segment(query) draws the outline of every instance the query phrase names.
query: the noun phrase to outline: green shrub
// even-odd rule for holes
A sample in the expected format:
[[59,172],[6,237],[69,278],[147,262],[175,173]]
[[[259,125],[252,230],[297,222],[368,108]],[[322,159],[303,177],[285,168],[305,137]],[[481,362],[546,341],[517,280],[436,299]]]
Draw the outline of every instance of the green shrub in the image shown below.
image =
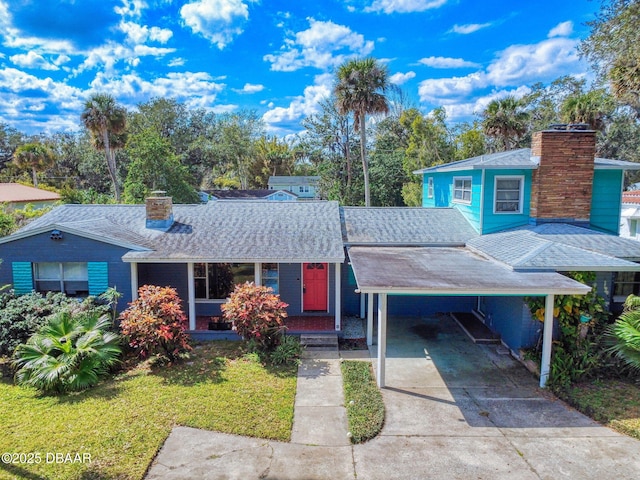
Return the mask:
[[108,315],[99,315],[97,311],[73,314],[69,311],[61,311],[48,319],[46,324],[24,344],[18,346],[15,351],[16,381],[22,385],[34,387],[46,393],[60,393],[85,389],[98,383],[100,377],[106,373],[117,362],[121,352],[119,335],[109,330],[112,325]]
[[290,335],[284,335],[281,340],[279,345],[274,349],[270,356],[271,363],[275,365],[283,365],[296,363],[302,354],[303,348],[298,338]]
[[287,314],[285,309],[288,305],[280,300],[279,295],[273,293],[272,289],[267,287],[254,285],[253,283],[248,282],[237,286],[230,296],[229,301],[221,306],[225,320],[232,322],[238,334],[247,340],[252,340],[259,350],[266,352],[271,352],[279,345],[286,327],[284,323]]
[[607,339],[610,345],[607,351],[622,362],[633,371],[640,372],[640,297],[631,294],[626,300],[624,312],[620,316],[607,330]]
[[138,289],[138,297],[120,316],[120,327],[123,335],[127,337],[130,345],[141,358],[147,358],[152,355],[158,355],[159,360],[173,361],[191,350],[186,332],[187,324],[187,319],[181,307],[181,300],[174,288],[149,285],[144,285]]
[[343,378],[343,385],[349,428],[352,443],[361,443],[373,438],[383,429],[385,410],[382,396],[375,382],[370,362],[356,361],[344,361],[341,366]]
[[0,294],[0,355],[11,356],[17,346],[24,343],[45,324],[49,316],[63,309],[68,308],[79,303],[76,299],[69,298],[62,293],[49,293],[45,295],[35,292],[19,296],[11,292]]

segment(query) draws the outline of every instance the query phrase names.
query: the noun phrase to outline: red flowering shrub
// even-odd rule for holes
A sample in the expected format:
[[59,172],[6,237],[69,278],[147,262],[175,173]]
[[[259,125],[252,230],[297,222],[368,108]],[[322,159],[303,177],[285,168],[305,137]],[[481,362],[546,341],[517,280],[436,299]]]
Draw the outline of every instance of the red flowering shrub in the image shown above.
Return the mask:
[[232,321],[235,329],[243,338],[253,340],[261,351],[271,351],[279,344],[285,327],[284,320],[287,316],[285,308],[289,305],[280,300],[279,295],[274,294],[271,288],[260,286],[248,282],[236,286],[230,297],[229,301],[221,306],[225,320]]
[[176,360],[179,355],[191,350],[185,330],[188,324],[187,318],[182,310],[181,301],[174,288],[149,285],[139,287],[138,294],[138,299],[130,303],[128,308],[120,316],[120,327],[123,335],[128,338],[130,346],[135,349],[138,355],[143,358],[156,354],[165,357],[170,361]]

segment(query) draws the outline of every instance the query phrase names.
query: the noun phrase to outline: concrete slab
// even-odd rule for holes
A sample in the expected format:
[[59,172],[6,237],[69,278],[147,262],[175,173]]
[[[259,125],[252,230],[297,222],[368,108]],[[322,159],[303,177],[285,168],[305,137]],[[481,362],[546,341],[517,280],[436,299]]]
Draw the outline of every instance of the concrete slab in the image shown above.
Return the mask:
[[303,406],[344,406],[343,384],[341,376],[330,375],[332,376],[303,376],[298,378],[295,404],[295,408]]
[[[274,480],[299,480],[303,479],[318,480],[355,479],[351,446],[335,447],[325,447],[276,443],[272,445],[274,452],[273,460],[267,475],[263,478]],[[259,477],[246,477],[250,479]]]
[[291,436],[291,442],[299,444],[331,446],[341,446],[350,445],[350,440],[347,434],[347,424],[346,411],[344,407],[332,406],[296,406],[295,409],[293,426]]
[[340,362],[338,358],[334,359],[316,358],[305,358],[307,359],[302,359],[298,368],[298,376],[309,377],[315,377],[328,375],[337,376],[341,376]]
[[316,351],[304,350],[301,356],[302,359],[339,359],[339,354],[338,350],[328,350],[330,351],[320,350]]

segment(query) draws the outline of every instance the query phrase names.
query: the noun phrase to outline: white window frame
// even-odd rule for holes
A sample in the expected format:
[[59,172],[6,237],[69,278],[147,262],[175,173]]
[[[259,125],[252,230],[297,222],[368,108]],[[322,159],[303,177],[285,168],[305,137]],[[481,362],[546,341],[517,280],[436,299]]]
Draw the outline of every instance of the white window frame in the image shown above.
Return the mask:
[[431,199],[432,198],[434,197],[434,184],[433,177],[428,177],[427,184],[427,198]]
[[[70,289],[66,288],[69,282],[87,283],[87,292],[89,288],[88,267],[87,262],[35,262],[33,265],[33,274],[34,286],[36,287],[36,291],[44,291],[37,288],[40,282],[59,282],[59,291],[66,294],[69,294]],[[84,266],[84,272],[87,277],[77,278],[71,278],[65,277],[66,266],[71,264],[76,264]],[[45,277],[41,277],[40,269],[39,265],[46,263],[53,264],[58,266],[58,275],[50,278]]]
[[[472,202],[472,194],[473,182],[471,176],[465,176],[461,177],[453,177],[453,195],[452,202],[461,204],[470,205]],[[458,190],[462,191],[462,198],[458,199],[455,198],[455,193],[457,189],[455,183],[459,181],[463,182],[462,183],[462,188]],[[464,193],[468,191],[469,193],[469,200],[464,200]],[[467,189],[464,188],[464,182],[469,181],[469,188]]]
[[[493,213],[497,215],[510,214],[523,214],[524,190],[524,182],[525,180],[523,175],[498,175],[494,177],[494,184]],[[497,210],[497,205],[498,201],[497,197],[498,192],[497,185],[499,180],[518,180],[520,185],[519,192],[518,207],[519,207],[517,211],[501,211]]]

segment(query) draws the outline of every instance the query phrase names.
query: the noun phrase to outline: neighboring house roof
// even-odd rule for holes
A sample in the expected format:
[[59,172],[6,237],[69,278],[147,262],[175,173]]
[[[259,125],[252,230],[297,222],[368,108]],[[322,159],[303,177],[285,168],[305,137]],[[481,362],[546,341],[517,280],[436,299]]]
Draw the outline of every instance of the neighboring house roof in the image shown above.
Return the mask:
[[[525,148],[514,150],[484,155],[414,171],[413,174],[421,174],[431,172],[437,172],[456,171],[476,169],[537,169],[539,164],[539,157],[531,156],[531,148]],[[630,162],[612,159],[595,158],[594,163],[596,169],[613,169],[636,170],[640,170],[640,163]]]
[[1,244],[55,228],[126,247],[132,250],[123,256],[124,261],[179,262],[193,261],[212,262],[333,262],[342,262],[344,258],[338,204],[334,202],[294,202],[227,201],[196,205],[173,205],[174,224],[166,232],[145,228],[145,205],[63,205],[37,219],[13,235],[0,239]]
[[640,218],[640,204],[636,205],[630,206],[632,205],[623,206],[621,210],[621,220],[631,219],[635,219]]
[[[598,252],[598,241],[590,243],[593,249],[580,248],[580,238],[571,239],[568,243],[562,242],[567,240],[563,234],[555,238],[552,234],[541,234],[531,229],[517,229],[497,233],[484,235],[470,240],[467,245],[471,249],[485,254],[509,266],[515,270],[522,271],[540,270],[545,271],[636,271],[640,268],[638,264],[618,258],[614,255]],[[616,241],[619,237],[593,232],[603,240]],[[590,244],[583,239],[589,234],[577,231],[576,236],[581,237],[585,244]],[[635,249],[636,253],[640,254],[640,244]]]
[[466,241],[478,235],[461,213],[453,208],[360,207],[341,207],[341,214],[343,221],[343,238],[346,245],[464,245]]
[[293,186],[306,185],[315,186],[319,182],[320,178],[319,176],[271,176],[268,181],[268,186],[275,185],[280,185]]
[[622,203],[624,204],[635,205],[640,205],[640,190],[634,190],[630,191],[624,191],[622,194]]
[[475,295],[510,294],[514,295],[577,294],[586,294],[591,288],[554,272],[530,272],[526,273],[514,271],[466,248],[436,247],[388,247],[356,246],[349,248],[349,256],[359,290],[364,293],[417,294],[438,295]]
[[0,203],[18,203],[41,202],[49,201],[54,202],[60,200],[60,195],[56,193],[16,183],[0,183]]
[[296,197],[298,196],[295,193],[286,191],[279,190],[259,189],[253,190],[207,190],[204,192],[220,200],[237,199],[264,199],[279,192]]

